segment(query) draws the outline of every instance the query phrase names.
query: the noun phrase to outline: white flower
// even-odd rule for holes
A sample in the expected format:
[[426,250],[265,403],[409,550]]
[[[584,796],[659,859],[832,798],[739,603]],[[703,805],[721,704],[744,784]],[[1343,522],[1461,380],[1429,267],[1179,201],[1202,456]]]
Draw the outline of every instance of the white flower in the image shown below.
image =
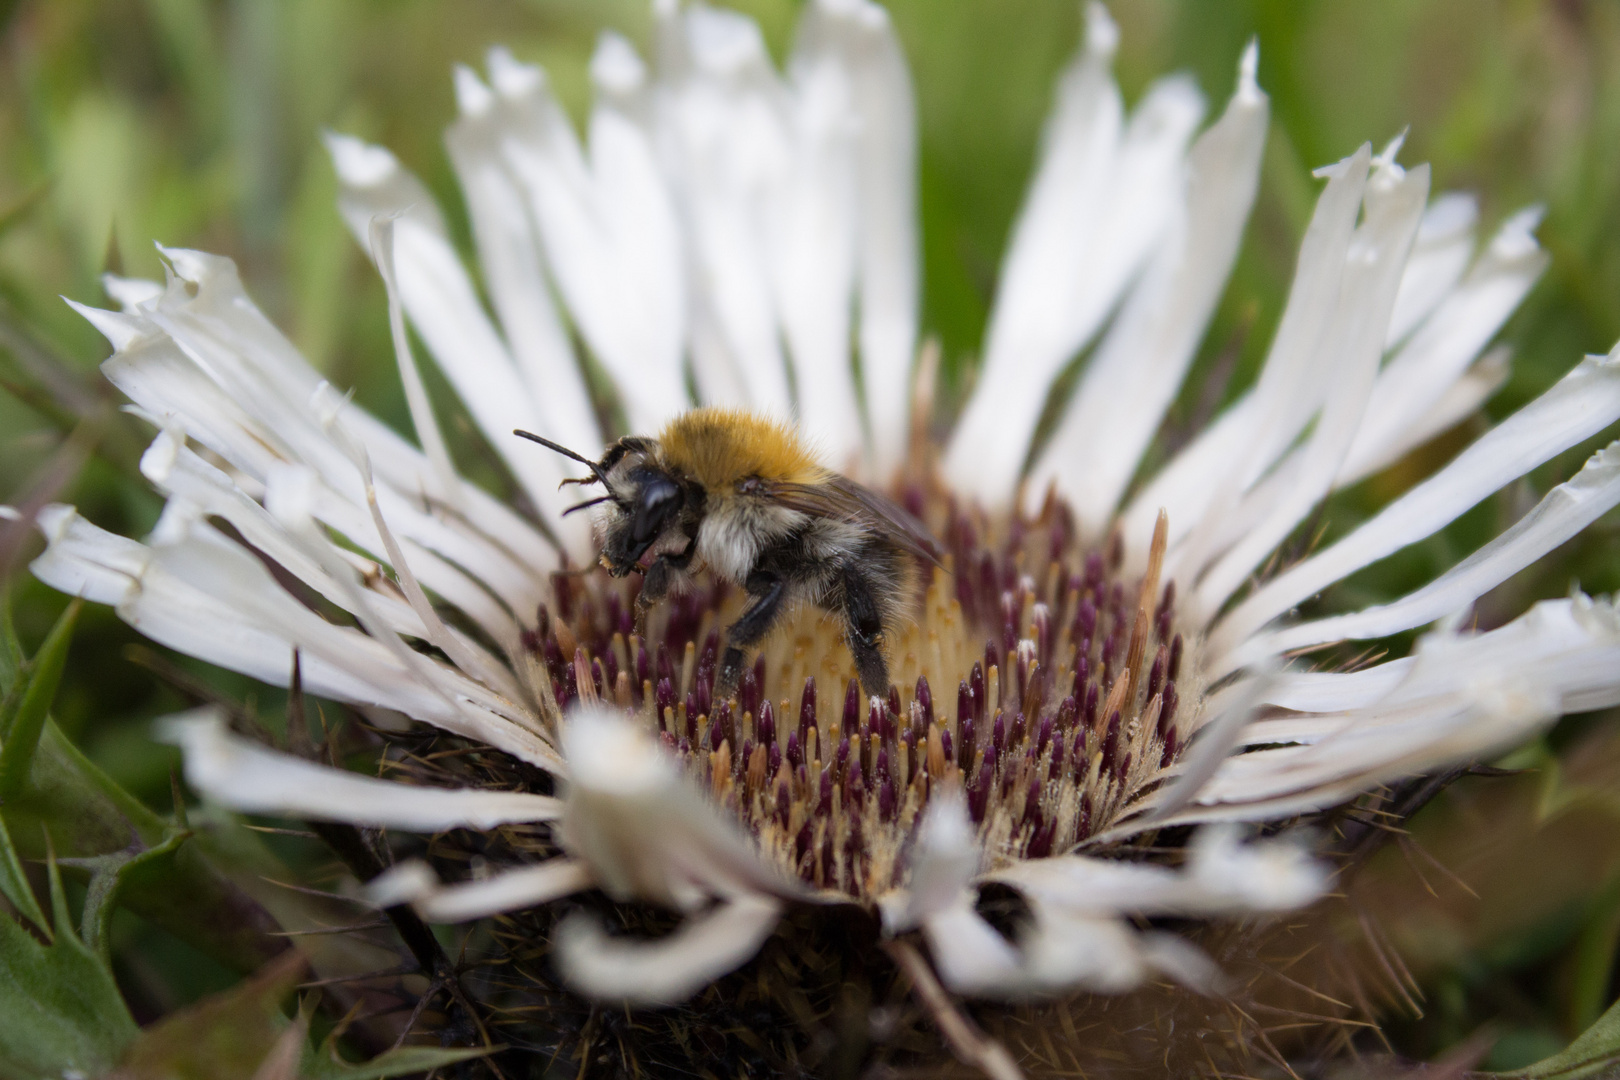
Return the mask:
[[[1299,836],[1241,843],[1231,822],[1280,821],[1521,742],[1565,712],[1620,704],[1620,620],[1609,603],[1574,595],[1483,634],[1453,616],[1620,502],[1620,449],[1604,449],[1510,529],[1409,597],[1303,623],[1289,613],[1336,581],[1440,530],[1473,505],[1620,418],[1620,358],[1593,357],[1342,540],[1256,583],[1259,568],[1321,500],[1472,414],[1506,376],[1506,354],[1487,345],[1545,265],[1528,210],[1475,251],[1473,202],[1429,192],[1429,172],[1365,147],[1327,169],[1282,320],[1257,384],[1132,494],[1139,463],[1187,371],[1231,268],[1258,180],[1268,112],[1250,47],[1223,113],[1201,131],[1204,100],[1184,77],[1157,82],[1128,116],[1109,69],[1117,32],[1102,7],[1089,8],[1086,44],[1062,79],[1029,197],[1007,250],[978,386],[939,462],[943,489],[915,491],[956,562],[894,649],[897,675],[961,683],[957,708],[922,681],[897,710],[838,695],[848,662],[812,612],[768,646],[765,685],[745,683],[738,710],[710,701],[698,631],[712,597],[669,602],[637,639],[617,584],[554,584],[553,571],[593,560],[588,522],[565,516],[558,461],[507,436],[525,427],[589,453],[605,444],[566,325],[611,376],[630,428],[647,434],[698,399],[795,415],[833,465],[884,486],[906,465],[918,304],[914,126],[907,70],[884,11],[865,0],[809,3],[785,76],[773,70],[754,24],[734,13],[660,0],[653,66],[607,35],[591,67],[598,93],[583,146],[538,70],[493,51],[487,77],[455,71],[461,115],[446,137],[474,227],[487,311],[426,190],[384,149],[331,135],[345,219],[382,271],[419,449],[331,390],[247,299],[228,260],[167,248],[167,284],[108,279],[121,313],[81,308],[115,346],[103,370],[159,432],[141,467],[169,504],[145,543],[107,534],[62,505],[42,512],[41,580],[105,604],[158,643],[282,686],[297,652],[310,693],[404,714],[551,772],[566,794],[403,788],[251,747],[205,715],[174,726],[194,787],[236,809],[423,831],[554,820],[565,856],[456,884],[409,863],[371,884],[373,898],[453,921],[540,903],[589,887],[686,912],[683,929],[656,943],[607,938],[583,915],[559,927],[560,969],[588,995],[657,1003],[679,1000],[752,956],[788,904],[854,901],[881,915],[889,935],[921,930],[943,981],[962,993],[1014,996],[1077,987],[1123,991],[1156,971],[1207,989],[1220,975],[1186,942],[1124,918],[1278,911],[1310,903],[1329,882]],[[542,519],[543,529],[458,477],[407,348],[407,317]],[[1285,660],[1305,646],[1383,637],[1436,623],[1414,653],[1352,672],[1311,672]],[[1109,857],[1114,840],[1175,824],[1200,824],[1181,868]],[[1082,379],[1014,501],[1041,409],[1059,369],[1090,348]],[[974,904],[987,881],[1018,889],[1032,917],[1016,941],[991,928]],[[269,560],[360,624],[329,623],[276,583]],[[785,700],[810,677],[822,686],[802,699],[796,725]]]

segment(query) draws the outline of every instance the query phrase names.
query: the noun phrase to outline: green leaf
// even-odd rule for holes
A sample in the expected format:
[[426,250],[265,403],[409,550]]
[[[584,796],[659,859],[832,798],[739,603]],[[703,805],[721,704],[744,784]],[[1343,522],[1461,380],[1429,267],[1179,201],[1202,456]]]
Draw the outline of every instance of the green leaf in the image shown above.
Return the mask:
[[0,582],[0,694],[9,694],[24,662],[24,655],[17,637],[11,607],[10,582]]
[[81,921],[81,936],[86,945],[109,962],[108,929],[120,888],[127,882],[139,878],[144,871],[156,869],[158,863],[167,863],[192,833],[177,830],[157,846],[146,847],[137,840],[127,849],[93,857],[58,860],[63,864],[86,870],[90,873]]
[[0,917],[0,1030],[0,1076],[25,1080],[61,1077],[70,1071],[89,1076],[101,1075],[115,1065],[139,1032],[123,1001],[107,964],[75,935],[54,858],[48,862],[55,922],[55,938],[45,945],[13,919]]
[[0,893],[23,915],[49,938],[50,927],[29,885],[21,863],[4,822],[0,818]]
[[1589,1078],[1613,1076],[1620,1067],[1620,1002],[1616,1002],[1591,1026],[1560,1053],[1520,1070],[1495,1074],[1515,1080],[1582,1080]]
[[[283,1014],[283,1005],[305,970],[304,960],[291,950],[246,981],[169,1015],[142,1032],[121,1064],[118,1075],[125,1080],[213,1080],[220,1077],[252,1077],[286,1037],[302,1039],[307,1017],[301,1015],[295,1023]],[[304,1043],[297,1075],[304,1080],[369,1080],[424,1072],[488,1053],[486,1049],[397,1048],[365,1062],[351,1063],[336,1057],[331,1037],[319,1049]],[[299,1034],[289,1037],[288,1028],[296,1026]]]
[[[234,872],[244,880],[289,873],[259,848],[241,858],[224,851],[211,834],[179,847],[171,858],[144,863],[119,881],[118,903],[242,973],[256,971],[284,948],[284,940],[269,935],[279,927],[268,913],[220,869],[220,858],[234,858]],[[161,847],[174,834],[171,824],[129,794],[79,751],[52,722],[47,721],[25,790],[14,800],[7,800],[0,809],[23,858],[44,856],[40,845],[27,843],[45,826],[61,849],[74,857],[67,865],[113,852]]]
[[123,1060],[118,1074],[131,1080],[212,1080],[219,1077],[252,1077],[289,1023],[280,1009],[305,970],[303,959],[291,950],[252,977],[229,989],[171,1013],[142,1031]]
[[60,682],[74,625],[83,605],[82,600],[75,599],[63,613],[34,657],[23,667],[21,675],[7,697],[8,710],[0,714],[0,738],[5,741],[0,747],[0,801],[14,797],[26,782],[48,712]]

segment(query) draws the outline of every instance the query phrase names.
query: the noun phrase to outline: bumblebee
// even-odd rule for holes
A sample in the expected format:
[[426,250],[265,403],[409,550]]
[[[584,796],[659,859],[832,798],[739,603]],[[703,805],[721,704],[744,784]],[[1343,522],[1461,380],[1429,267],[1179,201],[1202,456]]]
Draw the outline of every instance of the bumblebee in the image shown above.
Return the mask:
[[644,576],[639,602],[644,611],[704,567],[743,588],[750,601],[729,629],[714,688],[717,701],[734,694],[748,651],[760,643],[785,612],[806,601],[838,617],[866,694],[885,696],[891,685],[883,646],[913,596],[915,563],[937,564],[934,541],[922,524],[886,498],[820,465],[790,426],[740,410],[699,407],[671,421],[657,438],[628,436],[615,442],[597,462],[531,432],[514,432],[587,466],[593,475],[571,482],[602,486],[604,493],[572,509],[602,505],[600,563],[616,578],[640,571]]

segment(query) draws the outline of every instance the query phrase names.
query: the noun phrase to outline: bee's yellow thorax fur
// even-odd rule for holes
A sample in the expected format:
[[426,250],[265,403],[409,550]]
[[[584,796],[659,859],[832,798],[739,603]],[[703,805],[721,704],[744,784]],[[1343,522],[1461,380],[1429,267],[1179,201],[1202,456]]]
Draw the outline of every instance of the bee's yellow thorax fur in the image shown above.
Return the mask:
[[726,491],[738,482],[751,477],[795,483],[821,483],[828,475],[789,425],[742,410],[709,407],[692,410],[669,422],[659,440],[665,463],[694,477],[704,488],[716,493]]

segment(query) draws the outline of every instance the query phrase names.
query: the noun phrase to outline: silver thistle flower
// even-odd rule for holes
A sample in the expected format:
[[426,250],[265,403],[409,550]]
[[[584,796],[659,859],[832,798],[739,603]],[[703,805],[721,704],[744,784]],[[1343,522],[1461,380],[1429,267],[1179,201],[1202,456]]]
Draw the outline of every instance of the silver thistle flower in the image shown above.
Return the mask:
[[[1610,603],[1575,595],[1478,634],[1458,614],[1620,502],[1620,450],[1606,448],[1508,530],[1414,593],[1374,608],[1300,621],[1294,607],[1350,574],[1435,533],[1485,497],[1620,419],[1620,360],[1594,356],[1342,540],[1258,581],[1257,572],[1320,501],[1471,415],[1506,377],[1507,353],[1487,346],[1545,265],[1526,210],[1476,251],[1473,201],[1429,192],[1429,173],[1366,147],[1326,169],[1283,319],[1256,385],[1132,493],[1139,464],[1183,380],[1230,271],[1256,189],[1268,115],[1251,45],[1223,113],[1200,132],[1205,103],[1185,78],[1157,82],[1127,116],[1109,69],[1117,33],[1101,6],[1089,8],[1086,43],[1061,80],[1032,187],[1008,248],[977,387],[935,464],[923,431],[930,371],[916,366],[918,280],[912,103],[904,59],[882,9],[862,0],[808,4],[786,74],[774,71],[752,22],[715,9],[658,2],[655,63],[608,34],[591,67],[598,95],[583,146],[538,70],[493,51],[486,81],[459,68],[448,148],[467,200],[492,318],[451,245],[430,195],[386,150],[331,135],[343,215],[382,273],[418,449],[331,389],[249,301],[227,259],[167,248],[167,284],[108,279],[121,313],[81,308],[115,346],[103,370],[159,431],[141,466],[169,503],[146,542],[110,535],[60,505],[39,515],[49,545],[33,571],[58,589],[108,604],[154,641],[281,686],[297,654],[308,691],[434,726],[550,773],[565,793],[415,787],[341,772],[251,745],[210,714],[174,723],[192,785],[235,809],[423,832],[529,823],[551,832],[563,854],[451,884],[413,861],[370,883],[374,903],[413,903],[427,920],[459,921],[546,903],[588,888],[685,912],[683,927],[658,941],[609,937],[583,914],[557,927],[559,970],[588,996],[675,1003],[748,960],[791,904],[858,904],[893,938],[921,930],[937,977],[960,994],[1012,997],[1077,988],[1125,991],[1157,972],[1208,989],[1218,972],[1184,939],[1131,926],[1128,915],[1199,917],[1292,909],[1320,897],[1329,879],[1300,836],[1244,841],[1235,822],[1283,822],[1393,782],[1514,746],[1565,713],[1620,703],[1620,620]],[[835,633],[808,612],[765,647],[736,704],[709,700],[722,591],[671,601],[638,634],[620,584],[554,576],[594,557],[588,522],[562,514],[559,464],[506,436],[524,427],[588,452],[604,443],[568,326],[610,377],[628,429],[649,433],[699,400],[793,416],[835,467],[902,494],[943,536],[952,560],[891,652],[905,696],[838,704],[851,669]],[[540,517],[540,527],[457,475],[409,352],[407,318]],[[1413,653],[1354,671],[1307,671],[1286,659],[1311,647],[1431,626]],[[1024,472],[1052,380],[1083,349],[1092,355],[1055,428]],[[1198,825],[1179,868],[1117,857],[1133,836]],[[1014,939],[990,926],[975,901],[990,882],[1017,890],[1031,916]],[[359,623],[339,626],[294,599],[266,562]]]

